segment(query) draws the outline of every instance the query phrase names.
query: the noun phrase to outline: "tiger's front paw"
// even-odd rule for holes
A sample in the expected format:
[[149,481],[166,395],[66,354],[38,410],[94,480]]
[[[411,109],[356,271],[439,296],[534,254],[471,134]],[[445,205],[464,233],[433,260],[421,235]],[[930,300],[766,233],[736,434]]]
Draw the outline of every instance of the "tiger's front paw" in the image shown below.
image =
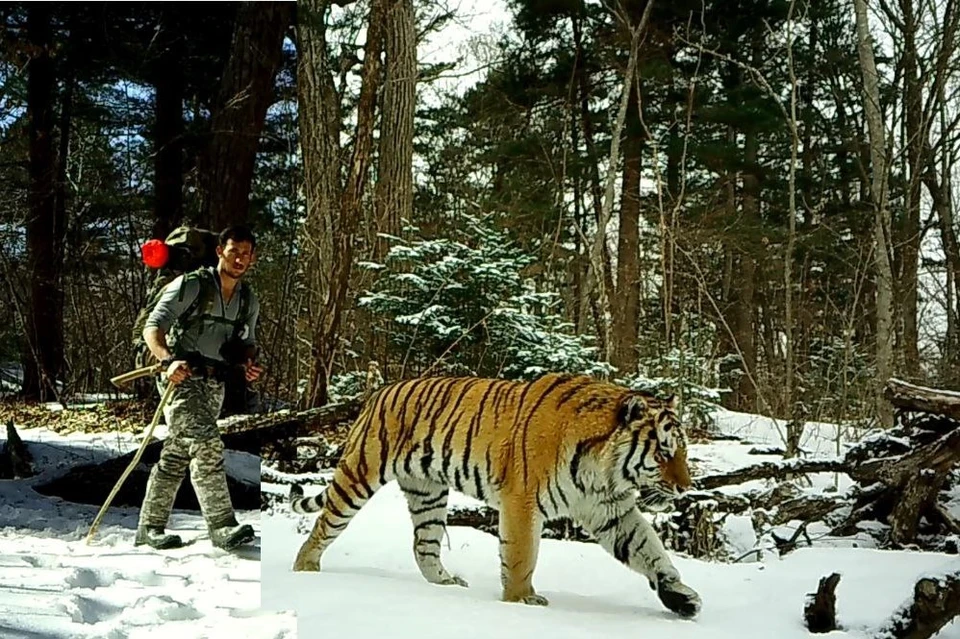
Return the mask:
[[522,602],[527,605],[546,606],[550,604],[547,598],[541,595],[533,593],[535,594],[528,595],[522,598]]
[[456,576],[451,576],[440,581],[440,585],[454,585],[464,587],[468,587],[468,582],[464,579],[460,577]]
[[507,602],[522,603],[529,605],[544,606],[550,605],[547,598],[532,591],[525,594],[504,594],[503,601]]
[[311,551],[301,549],[297,556],[293,566],[293,571],[307,571],[318,572],[320,569],[320,555]]
[[700,597],[696,591],[682,583],[679,579],[662,578],[658,580],[657,589],[658,597],[665,607],[683,618],[693,618],[699,613],[702,603]]

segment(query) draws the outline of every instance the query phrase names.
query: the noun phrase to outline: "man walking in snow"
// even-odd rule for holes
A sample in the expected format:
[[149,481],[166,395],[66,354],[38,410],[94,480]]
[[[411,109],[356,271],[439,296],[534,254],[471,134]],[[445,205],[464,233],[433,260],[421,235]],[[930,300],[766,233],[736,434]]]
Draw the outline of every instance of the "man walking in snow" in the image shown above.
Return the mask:
[[[233,226],[220,233],[217,249],[218,264],[181,275],[170,283],[146,321],[143,336],[148,349],[166,368],[157,381],[158,390],[163,394],[168,383],[176,386],[164,408],[168,432],[158,463],[151,470],[141,511],[135,543],[161,549],[183,546],[180,536],[165,533],[177,491],[189,465],[191,478],[213,546],[229,550],[251,541],[255,533],[250,525],[239,525],[228,493],[222,441],[216,424],[224,398],[224,377],[231,363],[242,366],[248,383],[258,378],[262,369],[254,363],[259,303],[248,283],[240,281],[255,259],[255,237],[246,227]],[[243,354],[240,358],[230,358],[230,352]]]

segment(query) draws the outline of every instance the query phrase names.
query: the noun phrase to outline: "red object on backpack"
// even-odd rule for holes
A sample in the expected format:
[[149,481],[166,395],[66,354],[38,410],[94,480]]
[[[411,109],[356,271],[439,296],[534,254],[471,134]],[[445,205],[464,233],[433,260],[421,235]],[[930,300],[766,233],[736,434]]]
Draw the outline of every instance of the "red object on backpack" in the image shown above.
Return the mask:
[[169,248],[162,240],[152,239],[142,245],[141,250],[143,263],[149,267],[154,268],[161,268],[166,264],[169,257]]

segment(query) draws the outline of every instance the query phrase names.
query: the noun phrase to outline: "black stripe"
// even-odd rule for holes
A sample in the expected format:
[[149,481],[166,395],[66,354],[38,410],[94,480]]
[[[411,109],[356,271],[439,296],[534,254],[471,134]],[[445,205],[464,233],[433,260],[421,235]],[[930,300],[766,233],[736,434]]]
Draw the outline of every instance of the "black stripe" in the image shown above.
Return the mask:
[[[429,477],[430,468],[433,462],[434,456],[433,438],[436,430],[437,421],[444,408],[454,386],[457,380],[451,378],[443,378],[437,385],[444,384],[445,388],[443,393],[436,393],[433,399],[425,412],[424,417],[430,415],[431,417],[427,432],[424,438],[424,451],[421,460],[421,468],[424,477]],[[439,407],[436,412],[433,411],[439,402]]]
[[440,558],[440,554],[436,552],[428,552],[420,551],[418,550],[417,554],[421,557],[432,557],[438,559]]
[[342,513],[342,512],[331,503],[329,499],[325,500],[324,507],[327,512],[342,520],[349,520],[350,518]]
[[333,482],[331,487],[337,494],[343,504],[350,509],[354,511],[360,510],[359,508],[346,492],[344,488],[340,486],[338,482]]
[[442,508],[444,506],[436,505],[427,505],[429,506],[417,507],[409,506],[409,512],[413,515],[421,515],[425,513]]
[[409,487],[401,487],[404,493],[412,495],[423,498],[431,497],[434,493],[427,490],[420,490],[415,488]]
[[555,484],[557,492],[565,508],[569,508],[569,502],[563,491],[561,482],[558,479]]
[[583,380],[578,384],[565,391],[558,399],[557,408],[560,408],[577,395],[580,391],[594,383],[594,380],[589,378],[584,380]]
[[495,387],[496,383],[490,382],[479,403],[476,411],[468,427],[463,455],[463,471],[465,475],[469,475],[469,470],[470,456],[474,431],[479,429],[480,423],[485,411],[486,403]]
[[622,463],[622,472],[625,479],[629,481],[635,476],[631,471],[632,463],[631,464],[632,458],[636,451],[639,440],[639,431],[632,431],[630,447],[629,450]]
[[622,518],[622,515],[615,515],[609,519],[600,527],[595,531],[595,535],[600,536],[613,530],[617,527]]
[[559,511],[557,502],[553,494],[553,489],[552,482],[548,477],[547,484],[547,493],[555,513]]
[[539,494],[536,496],[537,506],[539,511],[544,518],[549,518],[549,514],[541,502]]
[[629,533],[617,543],[615,550],[615,558],[622,563],[629,565],[631,554],[630,546],[636,533],[636,527],[630,529]]
[[[539,395],[531,410],[528,412],[526,420],[521,428],[522,432],[521,457],[523,469],[524,485],[528,480],[528,455],[526,455],[528,431],[530,423],[537,410],[549,394],[557,388],[570,380],[569,376],[562,376],[550,382],[552,383],[543,391]],[[517,417],[518,421],[520,415],[519,410],[523,408],[526,394],[533,386],[532,382],[524,392],[520,399]]]
[[610,436],[606,434],[578,442],[573,456],[570,463],[570,470],[571,478],[576,488],[581,492],[585,492],[585,486],[580,480],[578,476],[579,468],[581,459],[592,447],[602,443]]
[[441,543],[440,539],[434,538],[423,537],[417,539],[416,544],[418,546],[439,546]]
[[460,468],[458,467],[454,469],[454,488],[461,493],[465,493],[463,486],[460,474]]
[[432,526],[436,526],[445,527],[445,522],[442,520],[433,518],[435,519],[430,519],[421,521],[417,523],[414,529],[415,531],[420,530],[424,528]]
[[407,475],[412,475],[411,465],[415,454],[420,447],[420,442],[415,442],[406,455],[404,460],[403,467],[404,473]]
[[474,479],[476,491],[476,497],[482,501],[486,501],[486,499],[483,488],[479,469],[476,465],[473,468],[474,475]]
[[431,504],[439,504],[448,497],[449,490],[445,488],[434,496],[429,497],[424,499],[422,502],[424,505]]
[[378,438],[380,445],[380,452],[379,479],[381,485],[386,484],[386,467],[390,452],[389,445],[389,435],[385,420],[380,426],[378,433]]

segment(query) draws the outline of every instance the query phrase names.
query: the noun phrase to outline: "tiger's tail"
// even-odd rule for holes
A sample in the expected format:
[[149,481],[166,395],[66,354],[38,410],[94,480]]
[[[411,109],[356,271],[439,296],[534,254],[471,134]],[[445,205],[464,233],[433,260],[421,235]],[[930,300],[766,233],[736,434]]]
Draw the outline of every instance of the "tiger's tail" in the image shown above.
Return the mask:
[[290,489],[289,498],[291,507],[294,512],[301,514],[306,514],[319,512],[323,508],[325,491],[313,497],[303,498],[303,490],[301,486],[296,484],[292,484]]

